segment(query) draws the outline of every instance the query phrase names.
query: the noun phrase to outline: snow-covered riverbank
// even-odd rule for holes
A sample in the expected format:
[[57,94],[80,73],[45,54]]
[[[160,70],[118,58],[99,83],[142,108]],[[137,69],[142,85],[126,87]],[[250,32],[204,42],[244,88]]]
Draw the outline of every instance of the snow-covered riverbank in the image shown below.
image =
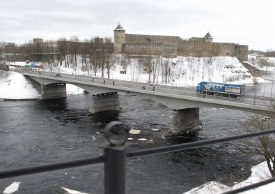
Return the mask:
[[[230,187],[218,182],[213,181],[206,183],[203,185],[195,188],[187,192],[183,193],[184,194],[217,194],[236,189],[256,183],[271,178],[271,175],[268,169],[266,162],[263,162],[251,168],[251,176],[247,179],[246,180],[239,183],[235,183],[233,187]],[[251,190],[241,193],[248,194],[271,194],[275,192],[275,182],[274,182],[267,185]]]
[[[41,98],[38,92],[32,85],[29,80],[26,79],[22,74],[10,71],[9,72],[5,71],[0,71],[0,99],[19,100],[26,100],[37,99]],[[66,84],[67,95],[76,95],[82,93],[83,93],[83,89],[80,88],[70,84]]]
[[0,99],[10,99],[14,100],[25,99],[37,99],[39,98],[39,94],[37,91],[25,77],[21,74],[14,72],[12,72],[0,71]]

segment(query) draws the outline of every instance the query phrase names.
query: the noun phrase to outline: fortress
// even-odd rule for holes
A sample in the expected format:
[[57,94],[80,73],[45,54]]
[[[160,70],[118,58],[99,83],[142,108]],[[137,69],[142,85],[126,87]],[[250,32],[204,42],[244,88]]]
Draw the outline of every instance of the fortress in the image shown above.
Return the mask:
[[150,35],[130,34],[126,34],[124,28],[119,24],[114,31],[114,53],[118,54],[141,55],[160,55],[165,57],[188,56],[201,57],[224,56],[228,56],[237,57],[241,61],[248,61],[248,45],[241,45],[233,43],[229,43],[213,42],[212,36],[208,33],[203,37],[193,37],[187,40],[182,39],[178,36],[172,36]]

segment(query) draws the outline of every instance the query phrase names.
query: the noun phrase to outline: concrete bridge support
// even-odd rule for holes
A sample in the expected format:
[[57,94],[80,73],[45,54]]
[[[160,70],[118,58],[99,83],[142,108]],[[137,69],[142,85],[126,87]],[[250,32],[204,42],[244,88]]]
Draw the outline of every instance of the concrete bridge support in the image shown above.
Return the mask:
[[186,109],[176,110],[174,114],[171,122],[171,126],[169,130],[169,134],[172,135],[190,134],[191,133],[199,129],[199,126],[201,126],[201,123],[199,119],[199,108],[188,108]]
[[89,111],[92,113],[95,113],[107,111],[116,111],[120,110],[120,106],[119,99],[117,92],[109,92],[107,93],[103,93],[95,95],[92,96],[92,102],[91,107]]
[[44,85],[42,84],[40,85],[41,89],[40,88],[41,94],[41,98],[44,99],[62,98],[66,97],[66,84],[64,83],[56,83],[54,84]]
[[41,99],[47,99],[62,98],[66,97],[66,83],[62,82],[58,82],[47,79],[25,76],[30,82],[33,86],[38,91],[41,96]]

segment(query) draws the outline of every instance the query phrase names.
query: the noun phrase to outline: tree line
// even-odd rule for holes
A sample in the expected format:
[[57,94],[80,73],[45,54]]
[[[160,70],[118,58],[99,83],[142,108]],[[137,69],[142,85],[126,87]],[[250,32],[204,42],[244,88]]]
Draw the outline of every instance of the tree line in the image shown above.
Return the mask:
[[110,70],[110,65],[112,61],[112,56],[114,48],[111,39],[107,37],[103,38],[95,37],[90,40],[79,41],[78,37],[73,37],[69,39],[62,38],[56,41],[34,42],[27,43],[20,45],[16,45],[12,43],[0,45],[0,59],[5,60],[8,64],[17,61],[29,61],[40,62],[44,65],[50,68],[63,65],[66,67],[70,67],[76,70],[77,64],[81,64],[81,69],[88,71],[92,70],[96,73],[101,70],[102,73],[104,73],[104,69]]

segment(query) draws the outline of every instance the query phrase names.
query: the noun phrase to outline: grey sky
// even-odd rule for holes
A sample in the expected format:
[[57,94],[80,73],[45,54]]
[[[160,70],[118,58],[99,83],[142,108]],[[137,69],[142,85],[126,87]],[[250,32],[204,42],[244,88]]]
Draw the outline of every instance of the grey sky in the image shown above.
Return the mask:
[[140,0],[136,1],[126,0],[48,0],[0,0],[0,41],[8,41],[12,42],[23,43],[35,37],[54,40],[64,37],[69,38],[73,36],[77,36],[81,39],[89,39],[94,36],[113,37],[113,30],[119,21],[126,30],[126,33],[159,34],[162,35],[175,35],[185,38],[189,38],[193,36],[204,36],[209,30],[215,41],[224,42],[232,42],[249,45],[249,48],[265,50],[270,49],[275,50],[275,0]]

